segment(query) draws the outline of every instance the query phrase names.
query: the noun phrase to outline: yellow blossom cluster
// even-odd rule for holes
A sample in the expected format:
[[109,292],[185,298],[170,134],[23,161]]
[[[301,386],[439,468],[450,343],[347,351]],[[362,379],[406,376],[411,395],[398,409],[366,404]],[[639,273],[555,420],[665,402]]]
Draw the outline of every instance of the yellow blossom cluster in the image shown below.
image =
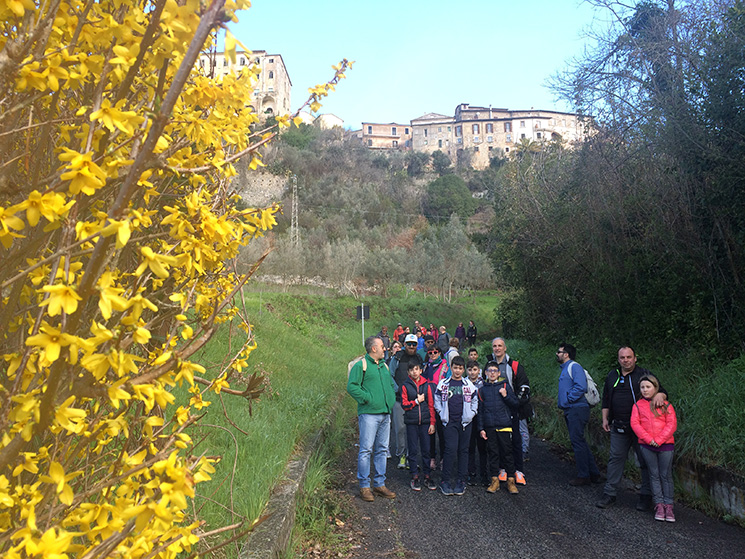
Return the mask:
[[[240,313],[232,299],[254,270],[240,270],[235,263],[241,247],[272,228],[279,208],[242,208],[229,188],[238,157],[250,157],[252,169],[261,164],[257,147],[270,139],[250,105],[257,68],[219,79],[204,75],[195,63],[199,55],[214,46],[217,34],[250,0],[57,0],[50,2],[0,0],[0,154],[0,348],[0,554],[4,557],[169,558],[195,551],[198,524],[187,512],[196,484],[210,479],[215,459],[196,454],[188,430],[214,393],[246,393],[230,389],[231,374],[242,370],[255,343],[249,331],[223,369],[212,371],[189,359],[205,344],[220,323]],[[307,103],[316,106],[350,66],[343,60],[330,83],[316,87]],[[279,126],[290,126],[294,117],[280,114]],[[227,33],[226,51],[235,49],[235,40]]]

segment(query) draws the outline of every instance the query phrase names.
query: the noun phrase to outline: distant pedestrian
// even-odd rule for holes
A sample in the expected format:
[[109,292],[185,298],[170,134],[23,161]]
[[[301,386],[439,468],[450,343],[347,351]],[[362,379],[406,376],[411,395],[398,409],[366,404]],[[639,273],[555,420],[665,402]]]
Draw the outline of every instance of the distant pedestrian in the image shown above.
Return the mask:
[[449,366],[450,364],[452,368],[452,364],[454,357],[459,356],[459,339],[456,337],[452,337],[449,342],[449,347],[444,356],[447,359]]
[[454,335],[457,339],[458,338],[461,343],[461,344],[465,345],[466,331],[464,326],[462,322],[460,322],[456,328]]
[[581,486],[600,482],[600,473],[590,449],[585,439],[585,428],[590,418],[590,407],[585,396],[587,389],[587,382],[584,370],[579,363],[575,362],[576,350],[573,345],[566,343],[561,343],[556,353],[557,360],[561,367],[561,371],[558,383],[558,407],[563,411],[575,457],[577,476],[568,482],[573,486]]
[[674,434],[677,428],[677,418],[673,406],[666,401],[658,409],[652,401],[660,389],[659,380],[649,373],[641,378],[640,387],[642,398],[636,402],[632,410],[631,426],[638,439],[640,449],[649,470],[649,475],[655,506],[655,520],[675,522],[673,507],[674,488],[672,467],[674,444]]
[[476,341],[477,333],[477,328],[473,320],[469,321],[469,326],[466,332],[466,336],[469,346],[474,346]]
[[439,329],[439,335],[436,342],[437,345],[440,349],[443,355],[448,351],[451,337],[443,324]]
[[[366,355],[351,368],[346,391],[354,398],[358,405],[359,445],[357,477],[359,484],[361,498],[365,501],[374,501],[374,494],[390,499],[395,498],[395,493],[386,488],[386,462],[390,432],[391,413],[395,402],[395,392],[393,380],[387,367],[384,362],[384,348],[382,340],[374,335],[365,340]],[[375,471],[371,488],[371,456]]]
[[385,350],[385,358],[386,364],[390,358],[390,354],[391,340],[388,334],[388,327],[384,325],[381,329],[379,333],[377,334],[383,342]]

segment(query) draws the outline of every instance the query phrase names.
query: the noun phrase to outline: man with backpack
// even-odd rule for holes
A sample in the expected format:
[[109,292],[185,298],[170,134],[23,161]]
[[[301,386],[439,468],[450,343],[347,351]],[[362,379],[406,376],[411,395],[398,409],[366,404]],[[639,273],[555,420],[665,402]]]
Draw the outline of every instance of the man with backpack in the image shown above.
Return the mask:
[[[358,466],[357,476],[360,488],[360,497],[365,501],[374,501],[374,494],[390,499],[395,498],[396,494],[385,487],[386,465],[390,432],[391,413],[395,402],[395,392],[394,383],[384,359],[385,351],[383,342],[378,336],[370,336],[365,341],[366,355],[354,364],[349,373],[347,392],[354,398],[358,405],[359,441]],[[371,490],[370,469],[371,455],[375,471]]]
[[558,407],[563,410],[576,462],[577,476],[568,482],[573,486],[582,486],[600,482],[601,476],[584,434],[590,415],[590,406],[585,395],[588,388],[588,382],[584,370],[579,363],[575,362],[576,354],[576,349],[573,345],[566,343],[561,343],[556,353],[556,358],[561,367],[561,371],[558,383]]

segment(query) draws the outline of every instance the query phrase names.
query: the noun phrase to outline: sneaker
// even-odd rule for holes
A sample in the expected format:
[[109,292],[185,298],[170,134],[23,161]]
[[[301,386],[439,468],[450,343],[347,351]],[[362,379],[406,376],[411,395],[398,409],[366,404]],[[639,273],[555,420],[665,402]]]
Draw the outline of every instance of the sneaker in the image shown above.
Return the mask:
[[461,480],[458,480],[455,485],[453,489],[453,494],[455,495],[459,495],[459,496],[464,494],[466,489],[465,483]]
[[436,490],[437,486],[432,479],[428,476],[427,475],[424,479],[424,485],[427,489],[432,490]]
[[637,511],[647,512],[653,510],[653,502],[652,495],[648,495],[640,494],[636,507]]
[[498,478],[500,482],[504,482],[507,481],[507,474],[505,470],[504,469],[500,469],[498,476]]
[[421,491],[422,488],[419,480],[418,476],[416,476],[411,479],[410,486],[412,490],[417,491]]
[[407,460],[405,455],[402,455],[397,466],[398,469],[405,469],[407,465],[407,463],[406,465]]
[[449,496],[453,495],[453,490],[450,485],[447,481],[443,481],[440,485],[440,488],[443,494],[444,495]]
[[675,516],[673,510],[673,504],[667,504],[669,505],[664,505],[665,507],[665,520],[668,522],[674,522],[676,521]]
[[385,498],[390,499],[394,499],[396,496],[395,492],[390,490],[384,486],[373,487],[373,492]]
[[604,493],[602,497],[596,504],[597,507],[602,509],[607,508],[613,505],[616,501],[616,497]]
[[516,471],[515,476],[515,481],[517,484],[525,486],[526,485],[526,481],[524,475],[521,471]]
[[363,487],[365,488],[360,488],[360,498],[364,501],[369,502],[373,502],[374,500],[374,496],[370,488],[368,487]]
[[655,505],[654,514],[654,519],[657,521],[666,521],[666,507],[663,503],[659,503]]
[[475,474],[471,475],[469,475],[467,479],[467,483],[469,486],[473,486],[477,485],[477,479]]

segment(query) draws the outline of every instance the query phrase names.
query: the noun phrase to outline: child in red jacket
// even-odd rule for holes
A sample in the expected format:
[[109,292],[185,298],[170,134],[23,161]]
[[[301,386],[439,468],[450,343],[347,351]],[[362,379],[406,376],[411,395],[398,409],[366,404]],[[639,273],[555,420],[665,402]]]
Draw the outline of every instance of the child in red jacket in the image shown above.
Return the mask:
[[655,408],[652,400],[659,389],[659,380],[650,374],[641,378],[640,387],[643,398],[636,402],[632,409],[631,426],[638,439],[642,455],[648,466],[651,486],[655,504],[655,520],[675,522],[673,510],[673,482],[672,467],[674,444],[673,435],[677,428],[677,418],[673,406],[666,401],[662,408]]

